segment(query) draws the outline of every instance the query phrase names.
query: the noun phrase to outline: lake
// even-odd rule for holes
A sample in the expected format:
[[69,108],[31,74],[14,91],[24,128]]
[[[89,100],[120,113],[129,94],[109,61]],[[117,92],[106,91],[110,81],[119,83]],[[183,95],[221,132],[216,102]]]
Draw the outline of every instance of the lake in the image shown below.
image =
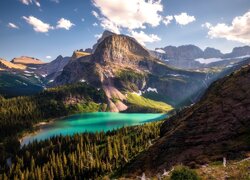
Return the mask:
[[23,138],[22,139],[21,145],[28,144],[36,139],[38,141],[47,139],[54,136],[61,135],[72,135],[77,133],[92,132],[96,132],[112,130],[126,126],[131,126],[138,125],[154,121],[161,120],[167,117],[167,114],[153,113],[123,113],[101,112],[94,113],[83,113],[70,116],[60,119],[54,121],[48,124],[42,125],[41,124],[40,129],[37,133],[28,135]]

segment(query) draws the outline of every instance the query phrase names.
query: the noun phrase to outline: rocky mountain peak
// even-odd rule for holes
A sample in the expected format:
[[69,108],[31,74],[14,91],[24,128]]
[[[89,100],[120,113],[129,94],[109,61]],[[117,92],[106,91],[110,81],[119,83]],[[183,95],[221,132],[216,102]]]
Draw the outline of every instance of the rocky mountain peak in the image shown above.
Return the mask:
[[107,62],[128,63],[132,63],[131,61],[135,60],[139,57],[150,57],[150,53],[134,39],[130,37],[123,35],[115,35],[115,34],[107,37],[98,45],[93,56],[94,60],[94,61],[102,63]]
[[207,47],[204,51],[204,57],[205,59],[210,58],[219,58],[223,56],[223,55],[220,50],[214,49],[216,48]]
[[15,64],[27,64],[25,65],[30,64],[45,64],[45,63],[38,59],[32,57],[22,56],[20,57],[19,57],[12,59],[12,60],[11,62]]

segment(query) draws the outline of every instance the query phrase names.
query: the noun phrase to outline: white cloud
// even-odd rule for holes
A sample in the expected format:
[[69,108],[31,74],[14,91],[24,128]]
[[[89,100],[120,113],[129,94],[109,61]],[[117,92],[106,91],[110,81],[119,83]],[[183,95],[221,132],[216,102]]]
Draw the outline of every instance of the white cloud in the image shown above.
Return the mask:
[[201,25],[203,28],[210,28],[212,26],[211,23],[207,22]]
[[46,56],[46,59],[51,59],[53,57],[49,56]]
[[41,7],[41,6],[38,0],[20,0],[20,2],[26,5],[32,4],[34,2],[35,5],[39,7]]
[[28,16],[30,17],[23,16],[22,18],[29,24],[33,26],[33,29],[37,32],[45,33],[52,29],[55,29],[51,26],[50,25],[50,24],[42,22],[42,21],[37,18],[33,16]]
[[166,26],[170,24],[173,19],[173,16],[167,16],[165,17],[164,17],[162,21],[163,21],[163,22]]
[[138,32],[134,31],[131,31],[131,36],[135,38],[137,41],[143,45],[146,45],[144,44],[149,42],[150,43],[162,40],[156,35],[154,34],[149,34],[149,35],[142,31]]
[[163,11],[163,7],[160,0],[92,0],[93,4],[100,10],[100,14],[98,18],[101,22],[101,26],[105,29],[111,30],[116,33],[120,32],[120,28],[126,28],[130,30],[141,28],[145,28],[146,23],[147,24],[155,27],[159,25],[162,18],[159,13]]
[[19,29],[19,27],[13,23],[9,22],[11,23],[7,23],[9,24],[6,26],[10,27],[8,28]]
[[120,34],[120,28],[114,23],[104,18],[103,20],[102,18],[101,25],[103,28],[103,29],[108,30],[117,34]]
[[83,22],[86,20],[83,18],[80,20]]
[[20,2],[26,5],[28,5],[32,3],[32,0],[20,0]]
[[92,24],[94,27],[98,26],[98,24],[96,22]]
[[94,37],[98,39],[100,39],[102,36],[102,34],[95,34]]
[[186,25],[196,20],[194,16],[191,16],[184,12],[185,13],[178,14],[180,15],[175,15],[174,17],[177,23],[181,25]]
[[74,26],[76,25],[71,22],[71,21],[64,18],[61,18],[57,23],[56,29],[57,27],[59,29],[60,28],[68,30],[73,26]]
[[56,3],[60,3],[60,1],[58,0],[49,0],[52,2]]
[[92,11],[93,17],[94,15],[97,19],[99,17],[98,13],[96,11]]
[[214,26],[212,24],[209,28],[208,26],[209,31],[208,34],[210,38],[226,38],[224,39],[240,42],[246,44],[250,44],[250,11],[244,14],[245,15],[235,17],[232,22],[231,25],[228,25],[224,23],[220,23]]
[[35,0],[34,3],[37,5],[35,6],[41,7],[40,3],[39,2]]

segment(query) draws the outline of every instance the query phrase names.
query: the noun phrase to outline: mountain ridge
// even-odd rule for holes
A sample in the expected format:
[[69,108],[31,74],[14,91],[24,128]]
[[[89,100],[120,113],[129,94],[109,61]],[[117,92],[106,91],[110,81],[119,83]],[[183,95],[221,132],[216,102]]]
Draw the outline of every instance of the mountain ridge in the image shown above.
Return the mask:
[[164,169],[168,170],[173,166],[180,163],[191,166],[199,166],[211,162],[221,160],[225,157],[228,159],[233,159],[246,157],[249,151],[250,125],[249,118],[250,120],[250,81],[250,65],[248,65],[226,77],[223,78],[213,83],[202,98],[198,103],[178,113],[165,121],[161,127],[160,133],[161,135],[154,145],[134,159],[124,170],[124,174],[134,177],[135,176],[144,173],[148,176],[153,176],[160,172],[163,173]]

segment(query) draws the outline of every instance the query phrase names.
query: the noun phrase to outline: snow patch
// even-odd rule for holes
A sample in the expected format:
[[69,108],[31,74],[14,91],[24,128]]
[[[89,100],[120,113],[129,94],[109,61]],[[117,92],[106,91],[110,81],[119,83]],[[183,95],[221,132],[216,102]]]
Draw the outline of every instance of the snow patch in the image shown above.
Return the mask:
[[49,80],[49,84],[50,83],[54,82],[54,80]]
[[202,58],[199,58],[194,60],[197,61],[203,64],[208,64],[214,62],[216,62],[224,60],[225,59],[217,58],[210,58],[206,59]]
[[35,72],[32,71],[23,71],[26,73],[31,74]]
[[155,88],[148,87],[146,91],[149,92],[153,92],[158,93],[157,89]]
[[33,75],[29,74],[23,74],[26,76],[31,77]]
[[87,81],[83,79],[81,79],[80,82],[84,82],[83,83]]
[[[138,94],[137,92],[132,92],[132,94],[137,94],[135,95],[141,96],[142,95],[142,91],[139,90]],[[127,95],[126,94],[126,96],[127,96]]]
[[41,74],[41,76],[45,78],[47,75],[48,74]]
[[165,54],[166,52],[162,49],[156,49],[155,51],[159,53]]

